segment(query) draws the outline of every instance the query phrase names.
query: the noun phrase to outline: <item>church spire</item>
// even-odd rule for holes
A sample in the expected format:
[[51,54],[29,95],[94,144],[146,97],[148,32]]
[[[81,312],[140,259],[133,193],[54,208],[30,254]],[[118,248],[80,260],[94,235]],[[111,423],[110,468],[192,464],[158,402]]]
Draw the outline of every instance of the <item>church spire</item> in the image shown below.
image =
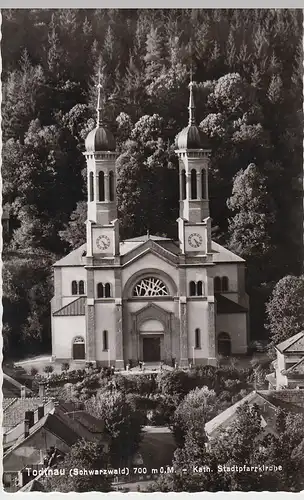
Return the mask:
[[196,124],[195,117],[195,106],[194,102],[193,89],[194,83],[192,77],[192,63],[191,65],[190,76],[189,91],[190,89],[189,104],[188,108],[189,112],[189,126],[194,125]]

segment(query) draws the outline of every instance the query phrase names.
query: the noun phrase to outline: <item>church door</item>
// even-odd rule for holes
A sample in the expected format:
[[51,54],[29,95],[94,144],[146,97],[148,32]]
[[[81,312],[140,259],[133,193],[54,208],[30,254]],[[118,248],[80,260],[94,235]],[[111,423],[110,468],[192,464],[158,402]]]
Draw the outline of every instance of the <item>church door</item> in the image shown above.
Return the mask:
[[143,361],[146,362],[159,362],[160,360],[160,355],[161,351],[160,346],[160,337],[144,337],[143,340]]
[[82,337],[78,337],[74,340],[73,345],[73,359],[78,360],[76,359],[83,360],[85,359],[85,345],[84,341]]

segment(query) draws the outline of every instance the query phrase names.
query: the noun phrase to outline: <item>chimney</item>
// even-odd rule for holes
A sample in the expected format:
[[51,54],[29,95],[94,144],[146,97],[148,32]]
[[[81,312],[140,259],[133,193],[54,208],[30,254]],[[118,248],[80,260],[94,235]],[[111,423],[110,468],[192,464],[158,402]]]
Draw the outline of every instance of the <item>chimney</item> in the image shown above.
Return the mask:
[[25,419],[24,422],[24,438],[28,437],[29,435],[29,427],[30,429],[29,421]]
[[24,399],[25,399],[26,395],[26,388],[23,384],[20,389],[21,393],[21,398]]
[[42,402],[45,398],[45,384],[43,383],[39,383],[39,397],[41,400]]
[[37,410],[38,416],[38,420],[39,420],[44,417],[44,407],[42,404],[40,407],[39,405]]
[[29,428],[31,428],[34,424],[34,411],[29,410],[25,412],[25,420],[29,422]]

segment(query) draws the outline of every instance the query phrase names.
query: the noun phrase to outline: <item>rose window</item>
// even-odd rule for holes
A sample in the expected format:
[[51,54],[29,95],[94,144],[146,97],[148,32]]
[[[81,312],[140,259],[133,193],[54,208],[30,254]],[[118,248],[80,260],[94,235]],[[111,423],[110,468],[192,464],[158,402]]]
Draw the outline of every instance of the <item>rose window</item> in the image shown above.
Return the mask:
[[134,286],[133,292],[133,296],[165,296],[170,295],[166,286],[160,279],[153,277],[148,277],[143,279]]

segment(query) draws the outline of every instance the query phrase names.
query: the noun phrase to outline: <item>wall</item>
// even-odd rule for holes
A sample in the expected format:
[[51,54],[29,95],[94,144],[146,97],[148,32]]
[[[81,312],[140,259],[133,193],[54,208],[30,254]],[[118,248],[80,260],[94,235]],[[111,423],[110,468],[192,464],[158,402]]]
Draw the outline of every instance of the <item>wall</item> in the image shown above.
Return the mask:
[[[115,305],[114,300],[110,302],[95,302],[95,328],[96,350],[96,360],[100,361],[104,361],[104,365],[108,360],[109,355],[113,363],[116,358],[116,326]],[[107,351],[103,351],[103,330],[108,330],[108,342],[110,353]]]
[[214,271],[214,277],[218,276],[221,277],[227,276],[229,281],[229,292],[238,292],[239,283],[238,282],[238,265],[234,263],[233,264],[223,263],[216,263]]
[[[79,281],[82,280],[86,281],[86,270],[81,266],[77,266],[73,267],[63,267],[62,270],[62,296],[65,297],[77,298],[77,296],[73,296],[71,290],[71,285],[73,280]],[[86,292],[86,282],[85,284],[85,294]]]
[[[173,279],[177,287],[178,285],[178,270],[174,266],[169,264],[162,259],[151,253],[149,253],[129,264],[124,268],[122,270],[122,290],[123,290],[129,278],[130,278],[136,273],[141,270],[144,272],[148,269],[155,269],[155,273],[162,271],[165,273],[170,275],[171,279]],[[166,284],[166,279],[164,275],[164,281]],[[153,275],[153,271],[151,271],[151,275]]]
[[242,354],[247,352],[247,339],[246,330],[247,324],[246,313],[238,313],[234,314],[218,314],[216,317],[216,335],[221,332],[225,332],[229,334],[231,339],[231,346],[232,354]]
[[201,349],[194,349],[194,356],[196,359],[207,358],[209,357],[209,344],[208,311],[208,302],[205,300],[196,301],[198,300],[189,300],[187,303],[188,331],[188,356],[192,361],[193,353],[193,346],[195,346],[195,329],[198,328],[200,329]]
[[86,333],[85,316],[54,316],[53,319],[53,338],[52,353],[56,358],[61,359],[72,359],[72,344],[74,337],[78,336],[82,336],[86,341]]

